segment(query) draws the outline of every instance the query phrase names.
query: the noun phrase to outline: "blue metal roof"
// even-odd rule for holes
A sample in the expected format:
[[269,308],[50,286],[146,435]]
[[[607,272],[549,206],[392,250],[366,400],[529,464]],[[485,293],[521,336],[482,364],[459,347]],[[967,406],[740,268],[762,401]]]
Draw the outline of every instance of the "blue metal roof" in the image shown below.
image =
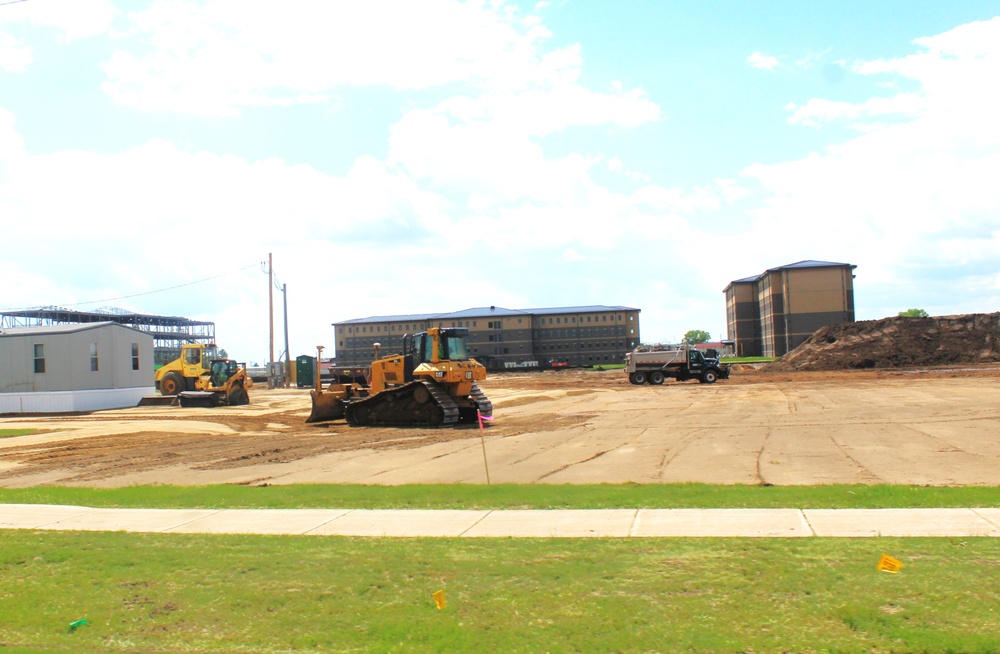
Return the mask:
[[501,307],[492,306],[488,307],[482,307],[472,308],[441,315],[439,319],[450,318],[475,318],[497,316],[526,315],[526,311],[508,309]]
[[803,260],[803,261],[768,269],[761,274],[731,281],[724,291],[734,284],[743,283],[751,283],[759,280],[769,273],[785,270],[796,269],[834,267],[842,267],[854,269],[858,266],[846,263],[829,262],[812,260]]
[[345,320],[332,324],[370,323],[368,322],[398,322],[405,321],[418,322],[432,319],[441,314],[399,314],[401,315],[375,316]]
[[548,308],[535,308],[522,310],[526,314],[552,314],[575,313],[590,313],[603,312],[626,311],[641,311],[637,308],[621,306],[591,305],[584,305],[582,306],[556,307]]
[[811,260],[806,260],[770,269],[767,272],[789,269],[813,268],[820,267],[846,267],[855,268],[858,266],[845,263],[830,262]]

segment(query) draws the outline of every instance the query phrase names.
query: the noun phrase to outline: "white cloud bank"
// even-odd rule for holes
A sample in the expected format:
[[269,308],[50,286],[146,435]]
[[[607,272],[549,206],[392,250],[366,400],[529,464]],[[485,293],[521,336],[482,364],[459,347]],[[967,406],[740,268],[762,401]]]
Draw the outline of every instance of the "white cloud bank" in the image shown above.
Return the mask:
[[859,130],[861,135],[799,161],[749,166],[743,173],[762,185],[765,203],[756,211],[759,233],[790,233],[789,241],[811,231],[824,243],[819,249],[826,252],[856,252],[854,263],[859,263],[859,295],[870,285],[875,288],[871,317],[888,314],[898,305],[923,303],[928,311],[996,311],[1000,306],[1000,201],[1000,139],[1000,99],[991,81],[1000,78],[1000,18],[960,26],[940,35],[914,40],[920,51],[898,59],[858,62],[851,68],[856,74],[878,76],[893,82],[907,81],[918,90],[887,95],[856,103],[813,98],[800,107],[792,107],[791,123],[814,126],[844,120]]
[[[802,128],[847,121],[857,134],[801,160],[748,166],[740,177],[728,170],[694,190],[653,179],[616,153],[595,151],[583,140],[574,151],[553,155],[544,138],[571,130],[629,129],[663,119],[664,110],[640,87],[596,90],[579,83],[583,62],[579,46],[552,49],[542,20],[499,4],[445,2],[332,4],[159,0],[140,13],[119,16],[104,88],[116,101],[137,110],[226,116],[250,107],[321,101],[357,85],[434,92],[400,96],[402,118],[387,127],[386,157],[360,156],[345,175],[331,175],[309,165],[275,159],[250,160],[150,138],[109,156],[77,151],[27,154],[13,114],[0,107],[0,215],[12,217],[9,235],[26,246],[2,265],[7,279],[15,282],[5,301],[11,307],[121,297],[225,274],[217,284],[198,284],[124,303],[140,310],[216,320],[222,342],[237,357],[261,360],[266,339],[266,279],[255,265],[273,251],[280,282],[288,282],[293,356],[322,343],[332,348],[331,321],[370,315],[452,310],[488,304],[515,307],[610,303],[640,306],[646,340],[667,340],[697,326],[718,335],[725,322],[721,290],[728,281],[805,258],[857,263],[859,317],[881,317],[912,306],[937,311],[995,311],[1000,297],[1000,221],[998,100],[985,91],[999,75],[1000,21],[985,21],[919,40],[910,56],[853,64],[852,74],[908,81],[915,89],[857,102],[807,97],[790,109],[790,123]],[[600,180],[611,171],[641,181],[630,189],[611,188]],[[767,67],[773,59],[761,54],[750,63]]]

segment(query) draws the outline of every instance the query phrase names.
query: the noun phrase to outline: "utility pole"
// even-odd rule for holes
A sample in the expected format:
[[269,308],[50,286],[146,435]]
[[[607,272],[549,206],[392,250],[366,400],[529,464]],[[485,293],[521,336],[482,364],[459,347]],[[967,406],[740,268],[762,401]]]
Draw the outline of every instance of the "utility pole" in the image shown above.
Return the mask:
[[270,340],[268,366],[268,373],[269,387],[274,387],[273,378],[274,356],[274,323],[273,314],[274,310],[273,305],[273,264],[272,253],[269,253],[268,264],[268,278],[269,300],[269,326]]
[[288,317],[287,288],[287,284],[283,284],[282,288],[284,311],[284,326],[285,348],[285,364],[284,387],[288,388],[291,377],[291,370],[289,346],[288,321]]

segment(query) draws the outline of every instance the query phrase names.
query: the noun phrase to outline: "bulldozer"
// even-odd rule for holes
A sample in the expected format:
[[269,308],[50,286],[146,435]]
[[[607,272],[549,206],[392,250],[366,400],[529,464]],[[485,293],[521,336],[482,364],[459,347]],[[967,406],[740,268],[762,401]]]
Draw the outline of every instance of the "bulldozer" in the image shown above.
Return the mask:
[[403,336],[403,353],[380,357],[380,344],[375,343],[375,360],[366,371],[365,383],[331,383],[324,390],[317,374],[315,389],[311,390],[312,410],[306,422],[313,423],[343,418],[353,427],[369,426],[434,427],[453,425],[461,421],[472,421],[481,416],[492,417],[493,405],[476,383],[486,378],[486,368],[468,355],[467,328],[430,328],[425,332]]
[[226,358],[221,358],[216,345],[193,343],[182,345],[180,356],[157,370],[155,376],[155,384],[161,395],[141,398],[138,406],[146,406],[158,404],[179,404],[183,407],[213,407],[225,405],[239,406],[249,404],[249,396],[247,390],[254,383],[247,375],[245,366]]

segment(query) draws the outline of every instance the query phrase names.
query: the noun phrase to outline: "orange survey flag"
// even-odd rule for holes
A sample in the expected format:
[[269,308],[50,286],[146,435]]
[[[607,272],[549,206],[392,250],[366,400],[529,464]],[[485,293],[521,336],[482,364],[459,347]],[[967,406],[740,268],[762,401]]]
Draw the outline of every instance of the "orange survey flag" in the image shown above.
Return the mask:
[[878,563],[877,570],[893,573],[898,573],[902,566],[902,561],[883,553]]
[[432,594],[437,608],[440,610],[444,609],[446,605],[445,593],[444,590],[440,590]]

